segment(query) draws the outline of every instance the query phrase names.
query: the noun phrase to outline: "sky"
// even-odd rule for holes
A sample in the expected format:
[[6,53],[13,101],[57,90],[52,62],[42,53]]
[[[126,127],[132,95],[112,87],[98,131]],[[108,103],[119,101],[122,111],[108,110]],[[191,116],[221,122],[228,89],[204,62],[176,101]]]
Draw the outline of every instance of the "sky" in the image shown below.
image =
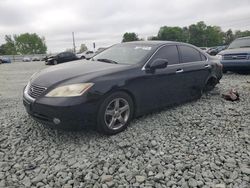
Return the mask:
[[161,26],[178,26],[183,27],[203,20],[208,25],[216,25],[221,27],[225,31],[230,28],[234,30],[250,30],[250,0],[0,0],[0,44],[4,43],[4,36],[29,32],[30,33],[36,33],[40,36],[44,36],[48,47],[48,52],[54,53],[66,50],[72,48],[72,32],[74,32],[77,50],[83,42],[89,49],[93,49],[93,41],[96,45],[96,48],[109,46],[113,44],[121,42],[122,36],[125,32],[133,32],[137,33],[139,37],[145,39],[150,36],[157,35],[158,31]]

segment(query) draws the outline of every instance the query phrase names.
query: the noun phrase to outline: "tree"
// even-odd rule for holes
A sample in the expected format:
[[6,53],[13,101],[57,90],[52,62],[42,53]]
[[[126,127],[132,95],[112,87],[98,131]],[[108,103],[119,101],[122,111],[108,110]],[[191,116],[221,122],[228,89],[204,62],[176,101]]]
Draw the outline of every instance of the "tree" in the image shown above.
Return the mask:
[[85,44],[81,44],[79,51],[79,53],[83,53],[84,51],[88,50],[87,46]]
[[205,43],[206,42],[203,46],[214,46],[221,45],[225,42],[223,42],[224,37],[224,33],[222,31],[220,27],[216,26],[207,26],[205,34],[206,34],[206,39]]
[[196,24],[193,24],[188,27],[189,37],[189,43],[190,43],[197,46],[214,46],[221,45],[223,44],[223,40],[224,34],[219,26],[208,26],[202,21],[201,21]]
[[44,37],[40,38],[36,33],[31,34],[27,33],[23,33],[25,34],[15,35],[14,36],[16,51],[21,54],[42,54],[46,53],[47,49],[47,47],[45,43],[45,39]]
[[137,41],[139,40],[138,35],[135,33],[134,32],[130,33],[126,32],[123,36],[123,38],[122,42]]
[[182,29],[183,28],[177,27],[172,27],[165,26],[161,27],[158,33],[157,39],[162,40],[177,41],[181,42],[185,41],[184,33]]
[[246,37],[246,36],[250,36],[250,31],[246,30],[247,31],[243,31],[237,30],[235,33],[235,38]]
[[16,55],[17,53],[16,47],[15,46],[15,42],[12,38],[11,35],[6,35],[5,38],[6,43],[2,45],[1,46],[1,53],[5,55]]
[[189,43],[190,43],[197,46],[207,46],[207,42],[206,29],[207,27],[203,21],[199,22],[197,24],[193,24],[188,27],[189,33]]
[[224,43],[227,45],[231,43],[235,38],[235,37],[231,29],[230,29],[224,33]]

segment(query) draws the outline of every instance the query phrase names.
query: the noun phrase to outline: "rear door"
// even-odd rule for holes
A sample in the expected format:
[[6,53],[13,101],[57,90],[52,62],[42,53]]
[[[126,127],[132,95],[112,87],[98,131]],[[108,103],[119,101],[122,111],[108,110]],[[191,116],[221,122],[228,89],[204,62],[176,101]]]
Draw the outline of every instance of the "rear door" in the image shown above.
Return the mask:
[[180,69],[183,71],[179,74],[183,74],[183,80],[184,84],[183,86],[186,93],[183,96],[185,100],[189,100],[197,97],[200,96],[201,92],[209,75],[211,71],[211,66],[207,60],[206,56],[204,55],[199,51],[193,47],[188,45],[178,45],[178,49],[180,54]]

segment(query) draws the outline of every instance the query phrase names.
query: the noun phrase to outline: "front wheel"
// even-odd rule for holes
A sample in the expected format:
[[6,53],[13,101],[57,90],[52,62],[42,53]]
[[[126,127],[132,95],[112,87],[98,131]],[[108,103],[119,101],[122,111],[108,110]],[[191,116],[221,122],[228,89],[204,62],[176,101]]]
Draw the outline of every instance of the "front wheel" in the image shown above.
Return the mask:
[[98,130],[102,133],[106,134],[111,135],[118,133],[124,130],[127,126],[129,122],[132,118],[134,112],[134,108],[132,99],[131,98],[127,93],[123,92],[116,92],[106,97],[102,103],[98,113],[98,123],[97,121],[98,126]]
[[54,60],[53,63],[55,65],[59,64],[58,63],[57,60]]

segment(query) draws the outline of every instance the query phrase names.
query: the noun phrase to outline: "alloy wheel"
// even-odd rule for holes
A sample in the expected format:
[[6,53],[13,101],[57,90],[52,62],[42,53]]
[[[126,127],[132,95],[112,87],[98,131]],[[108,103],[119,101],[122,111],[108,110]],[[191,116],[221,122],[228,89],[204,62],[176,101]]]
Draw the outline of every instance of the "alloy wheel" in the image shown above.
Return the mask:
[[128,101],[123,98],[114,98],[107,106],[104,114],[104,118],[106,126],[110,129],[115,130],[119,129],[124,126],[127,122],[129,118],[130,112],[130,107]]

